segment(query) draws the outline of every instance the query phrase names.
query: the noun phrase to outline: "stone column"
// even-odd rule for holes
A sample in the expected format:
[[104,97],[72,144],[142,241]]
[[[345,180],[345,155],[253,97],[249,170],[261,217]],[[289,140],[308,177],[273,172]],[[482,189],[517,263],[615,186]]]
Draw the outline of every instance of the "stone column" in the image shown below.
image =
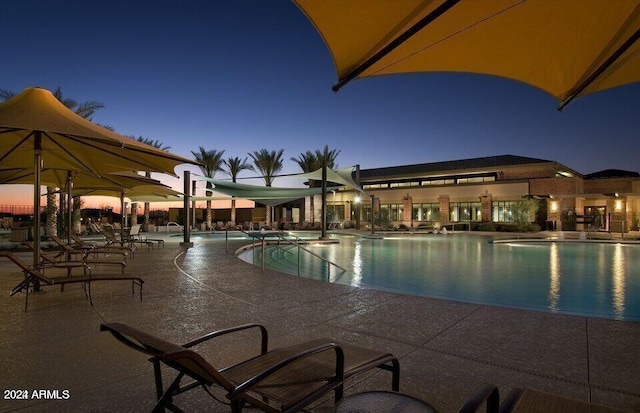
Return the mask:
[[408,226],[413,227],[412,212],[412,198],[408,193],[403,199],[403,224],[404,224]]
[[492,222],[492,195],[486,192],[480,197],[481,205],[481,222]]
[[450,210],[449,209],[449,196],[447,195],[442,195],[438,197],[438,199],[440,206],[440,211],[442,222],[443,225],[449,223]]

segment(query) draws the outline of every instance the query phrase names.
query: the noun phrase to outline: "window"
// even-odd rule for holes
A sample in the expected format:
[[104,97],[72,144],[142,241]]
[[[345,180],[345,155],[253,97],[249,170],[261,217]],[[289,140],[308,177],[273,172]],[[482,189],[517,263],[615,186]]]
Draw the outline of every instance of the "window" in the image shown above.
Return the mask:
[[413,204],[413,221],[431,221],[439,219],[440,208],[439,203],[423,203],[419,204]]
[[456,203],[450,203],[449,207],[450,211],[450,222],[461,222],[480,221],[482,220],[481,211],[481,202],[458,202]]
[[381,204],[380,207],[381,215],[384,216],[388,213],[390,221],[403,221],[403,204]]
[[492,222],[512,222],[514,218],[512,212],[513,206],[517,201],[493,201],[492,204]]

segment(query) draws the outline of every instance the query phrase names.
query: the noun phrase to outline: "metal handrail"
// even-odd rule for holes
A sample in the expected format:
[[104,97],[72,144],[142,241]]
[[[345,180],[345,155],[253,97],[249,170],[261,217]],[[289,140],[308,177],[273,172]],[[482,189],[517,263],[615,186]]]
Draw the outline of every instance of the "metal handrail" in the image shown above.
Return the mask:
[[[330,281],[330,269],[332,265],[344,272],[346,270],[337,264],[304,247],[299,244],[300,238],[290,233],[286,233],[295,239],[295,242],[288,239],[284,237],[282,232],[271,232],[260,235],[275,235],[278,239],[278,246],[280,240],[284,241],[298,248],[297,271],[297,275],[300,276],[300,249],[318,258],[327,263],[327,281]],[[262,271],[264,271],[264,258],[265,236],[261,236],[262,244]],[[238,228],[238,230],[255,239],[256,237],[246,231],[242,229]],[[253,247],[255,252],[255,241]]]
[[184,230],[184,227],[176,222],[170,221],[172,222],[168,222],[165,227],[166,227],[166,232],[169,232],[169,226],[174,225],[180,228],[181,232],[185,231]]

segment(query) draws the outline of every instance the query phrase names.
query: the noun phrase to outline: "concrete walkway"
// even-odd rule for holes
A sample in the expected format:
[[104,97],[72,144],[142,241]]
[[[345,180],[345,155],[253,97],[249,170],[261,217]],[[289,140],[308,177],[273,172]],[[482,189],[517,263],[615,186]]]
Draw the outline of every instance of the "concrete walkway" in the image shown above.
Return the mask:
[[[251,322],[264,324],[270,332],[270,348],[318,337],[328,337],[390,352],[401,359],[401,391],[427,401],[443,412],[456,412],[468,397],[485,382],[497,385],[503,397],[514,387],[528,386],[552,393],[640,412],[640,323],[559,315],[401,295],[326,283],[268,271],[264,272],[234,257],[233,252],[247,241],[233,241],[227,254],[223,241],[199,241],[186,252],[179,247],[179,238],[162,235],[168,240],[164,249],[139,249],[125,271],[145,278],[143,301],[131,295],[129,283],[93,283],[94,307],[89,306],[80,287],[72,284],[61,293],[58,288],[46,287],[46,293],[31,295],[29,312],[23,312],[24,296],[7,297],[10,290],[23,276],[8,260],[0,261],[0,381],[3,394],[0,411],[43,412],[127,412],[150,411],[155,402],[152,366],[145,356],[122,345],[109,334],[98,331],[102,321],[121,321],[175,342],[184,342],[214,330]],[[243,339],[202,346],[201,352],[219,368],[251,352],[258,340]],[[187,411],[230,411],[199,388],[177,398],[176,403]],[[376,372],[350,381],[346,394],[368,390],[390,390],[390,373]],[[330,396],[310,407],[313,412],[330,412],[334,405]],[[59,400],[37,399],[33,390],[58,390]],[[26,390],[28,400],[6,400]],[[27,262],[31,254],[19,253]]]

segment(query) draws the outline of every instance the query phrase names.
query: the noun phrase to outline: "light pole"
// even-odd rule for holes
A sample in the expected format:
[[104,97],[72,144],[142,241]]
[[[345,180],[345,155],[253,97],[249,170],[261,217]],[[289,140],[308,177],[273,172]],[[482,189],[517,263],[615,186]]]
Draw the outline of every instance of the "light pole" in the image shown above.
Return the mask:
[[374,199],[375,199],[374,195],[370,195],[371,201],[371,233],[373,236],[374,232]]
[[354,199],[355,206],[356,211],[355,218],[355,228],[356,230],[360,230],[360,204],[361,200],[360,196],[356,196]]

